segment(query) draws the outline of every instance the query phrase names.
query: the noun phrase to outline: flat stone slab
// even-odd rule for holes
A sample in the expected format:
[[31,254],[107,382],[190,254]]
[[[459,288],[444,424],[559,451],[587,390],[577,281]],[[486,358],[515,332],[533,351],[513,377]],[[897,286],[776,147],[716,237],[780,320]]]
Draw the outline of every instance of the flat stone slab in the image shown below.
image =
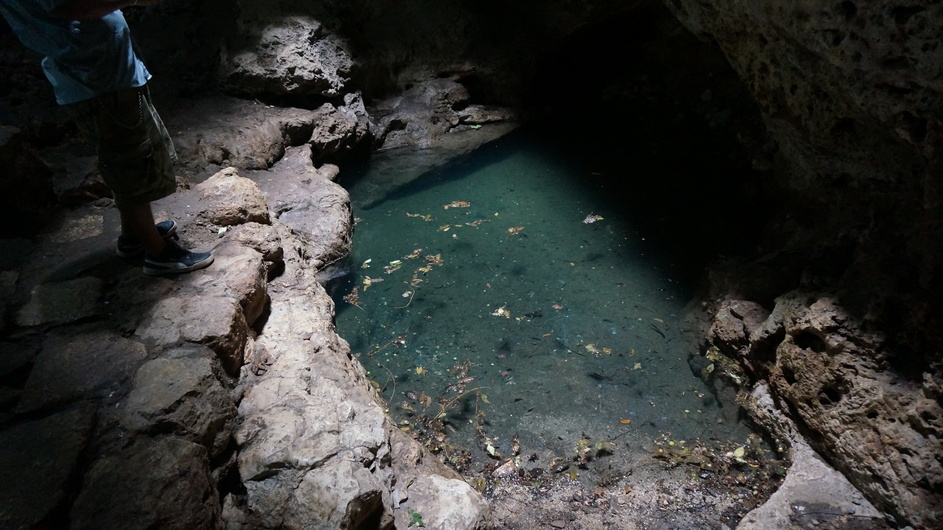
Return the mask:
[[88,331],[90,332],[65,335],[52,335],[46,338],[24,389],[17,413],[40,409],[50,405],[85,399],[107,397],[111,392],[124,386],[147,356],[147,352],[143,344],[103,331]]
[[79,459],[87,444],[93,423],[95,408],[87,407],[67,411],[35,421],[20,424],[0,432],[0,482],[0,528],[32,528],[48,516],[68,495],[72,477]]
[[38,285],[32,290],[30,299],[17,315],[17,324],[22,327],[30,327],[48,324],[61,324],[73,322],[94,316],[98,311],[98,303],[102,288],[102,283],[100,279],[93,277],[83,277],[72,280]]

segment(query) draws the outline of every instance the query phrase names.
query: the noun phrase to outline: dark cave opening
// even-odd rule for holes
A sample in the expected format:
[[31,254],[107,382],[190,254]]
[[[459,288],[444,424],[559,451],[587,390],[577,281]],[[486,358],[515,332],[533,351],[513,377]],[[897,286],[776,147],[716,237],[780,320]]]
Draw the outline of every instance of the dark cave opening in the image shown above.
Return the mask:
[[620,204],[649,232],[666,262],[672,262],[685,277],[696,278],[718,256],[752,255],[774,205],[775,186],[767,172],[754,169],[754,158],[766,143],[758,107],[719,49],[689,34],[659,2],[582,29],[545,52],[533,79],[524,112],[544,140],[576,158],[591,161],[587,171],[598,187],[600,199]]

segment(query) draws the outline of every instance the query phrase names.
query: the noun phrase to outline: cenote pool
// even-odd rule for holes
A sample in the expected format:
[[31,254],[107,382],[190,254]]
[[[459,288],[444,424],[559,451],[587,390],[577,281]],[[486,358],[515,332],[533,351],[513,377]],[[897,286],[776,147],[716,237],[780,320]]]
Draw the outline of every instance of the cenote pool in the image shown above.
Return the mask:
[[688,362],[696,347],[685,333],[681,314],[693,295],[694,282],[716,247],[708,235],[725,221],[714,214],[703,189],[679,190],[672,182],[689,179],[689,162],[604,145],[567,149],[536,130],[521,129],[402,185],[382,190],[393,165],[429,154],[418,151],[377,155],[364,167],[346,170],[342,184],[350,191],[357,221],[349,273],[329,285],[337,305],[337,332],[347,340],[388,403],[392,419],[427,445],[472,472],[514,456],[568,473],[591,483],[607,473],[627,472],[652,458],[654,441],[699,440],[708,444],[744,444],[751,433],[734,402],[724,402]]

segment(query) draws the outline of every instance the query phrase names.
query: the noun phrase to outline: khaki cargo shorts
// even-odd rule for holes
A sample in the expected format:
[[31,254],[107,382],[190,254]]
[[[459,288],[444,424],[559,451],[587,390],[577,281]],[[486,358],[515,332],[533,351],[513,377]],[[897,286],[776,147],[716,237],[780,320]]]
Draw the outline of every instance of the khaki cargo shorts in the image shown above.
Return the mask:
[[103,179],[112,191],[117,207],[145,204],[170,195],[177,189],[173,166],[176,156],[172,141],[152,103],[147,87],[143,86],[102,95],[96,98],[66,106],[84,136],[97,148],[99,169]]

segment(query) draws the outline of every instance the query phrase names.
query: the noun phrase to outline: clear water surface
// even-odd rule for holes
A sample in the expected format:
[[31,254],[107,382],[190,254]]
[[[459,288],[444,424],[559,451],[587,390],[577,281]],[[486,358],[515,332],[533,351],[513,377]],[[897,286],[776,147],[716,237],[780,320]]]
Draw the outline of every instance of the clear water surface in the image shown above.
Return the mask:
[[474,467],[515,454],[536,455],[541,462],[578,459],[580,444],[610,441],[612,450],[579,470],[588,481],[651,459],[652,441],[660,437],[741,443],[751,430],[739,421],[736,403],[722,403],[688,364],[692,346],[682,330],[681,312],[692,296],[692,276],[703,267],[696,216],[663,214],[643,192],[657,167],[627,169],[624,154],[609,149],[611,161],[564,150],[533,132],[518,131],[438,170],[429,171],[410,184],[377,195],[378,182],[389,182],[389,167],[380,156],[346,178],[357,221],[349,274],[330,286],[337,303],[337,327],[389,402],[392,418],[417,435],[424,430],[423,419],[439,417],[440,440],[466,449],[474,456]]

